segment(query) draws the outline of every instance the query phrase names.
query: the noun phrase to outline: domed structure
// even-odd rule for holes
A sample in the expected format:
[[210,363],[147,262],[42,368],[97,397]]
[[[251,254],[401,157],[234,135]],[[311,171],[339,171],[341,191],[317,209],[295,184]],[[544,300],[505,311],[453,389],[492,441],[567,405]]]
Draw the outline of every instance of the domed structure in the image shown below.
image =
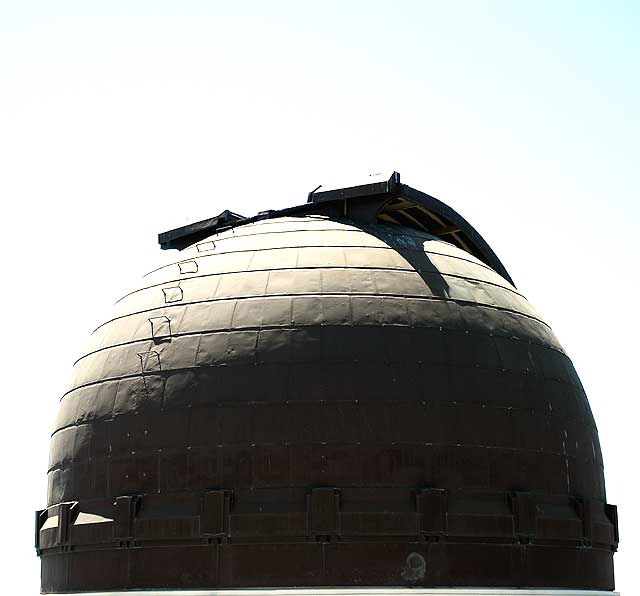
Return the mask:
[[94,331],[88,348],[75,364],[71,385],[62,398],[50,446],[48,507],[36,515],[36,545],[42,561],[43,592],[159,589],[338,586],[569,588],[612,591],[617,529],[615,506],[607,505],[597,431],[579,377],[551,330],[514,286],[498,258],[469,224],[444,204],[401,184],[396,174],[388,181],[313,195],[306,205],[245,219],[230,213],[161,235],[163,246],[181,248],[174,262],[146,274],[140,287],[119,300],[111,317]]

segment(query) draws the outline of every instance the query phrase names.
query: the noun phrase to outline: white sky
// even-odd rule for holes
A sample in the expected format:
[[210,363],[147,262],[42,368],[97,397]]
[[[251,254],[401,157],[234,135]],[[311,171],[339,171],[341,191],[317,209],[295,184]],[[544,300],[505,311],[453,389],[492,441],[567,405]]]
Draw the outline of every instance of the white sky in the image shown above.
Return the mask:
[[640,557],[638,504],[638,322],[640,213],[638,184],[640,80],[640,4],[632,2],[333,2],[97,1],[87,2],[0,0],[0,193],[3,233],[1,310],[7,341],[3,344],[5,417],[2,430],[3,592],[32,595],[39,593],[39,565],[33,549],[33,512],[45,505],[48,438],[60,394],[87,336],[130,282],[164,257],[156,245],[156,233],[230,209],[245,215],[304,202],[308,191],[334,177],[397,169],[405,182],[445,201],[463,214],[489,241],[522,291],[550,323],[573,360],[589,396],[603,446],[609,502],[619,505],[622,550],[616,555],[617,589],[634,594],[634,565]]

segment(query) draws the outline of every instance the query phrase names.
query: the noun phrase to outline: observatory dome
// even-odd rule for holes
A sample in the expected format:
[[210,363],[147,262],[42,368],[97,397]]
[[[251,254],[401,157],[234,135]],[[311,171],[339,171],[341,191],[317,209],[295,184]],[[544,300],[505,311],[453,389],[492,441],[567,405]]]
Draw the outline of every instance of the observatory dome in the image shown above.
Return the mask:
[[[463,587],[537,587],[612,590],[617,528],[615,506],[607,505],[598,435],[585,393],[571,362],[548,325],[519,292],[496,257],[461,217],[454,228],[407,226],[410,206],[369,191],[362,201],[345,195],[248,220],[229,215],[170,239],[185,244],[172,262],[146,274],[138,288],[119,299],[110,317],[95,329],[61,400],[51,442],[47,509],[37,512],[36,545],[42,561],[43,592],[114,590],[330,586]],[[368,200],[376,217],[361,215]]]

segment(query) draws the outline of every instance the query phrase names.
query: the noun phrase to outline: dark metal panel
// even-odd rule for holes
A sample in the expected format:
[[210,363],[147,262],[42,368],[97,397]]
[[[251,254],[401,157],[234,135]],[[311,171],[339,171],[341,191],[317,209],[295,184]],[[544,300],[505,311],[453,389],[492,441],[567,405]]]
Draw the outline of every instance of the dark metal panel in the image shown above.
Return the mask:
[[253,448],[253,486],[258,487],[279,487],[289,485],[289,447],[281,445],[267,445]]
[[613,537],[616,548],[619,541],[619,537],[618,518],[617,505],[605,504],[604,506],[605,510],[605,514],[612,526],[613,530]]
[[134,526],[134,534],[137,542],[148,541],[199,539],[201,535],[199,521],[198,517],[169,517],[167,518],[153,518],[135,519]]
[[69,566],[67,590],[72,591],[85,591],[89,588],[99,591],[125,589],[129,584],[129,549],[102,549],[72,552],[67,555]]
[[114,523],[110,520],[98,523],[85,523],[78,525],[74,525],[70,528],[69,537],[69,542],[74,545],[79,544],[84,546],[91,545],[111,545],[114,541]]
[[195,588],[205,585],[216,585],[218,580],[217,575],[217,550],[208,545],[186,545],[179,548],[155,547],[134,548],[130,550],[130,562],[129,585],[143,588],[166,589],[184,589]]
[[230,529],[230,535],[234,540],[246,538],[254,540],[272,541],[284,538],[288,540],[297,537],[302,540],[308,533],[308,515],[304,512],[294,512],[285,514],[258,513],[246,514],[232,514],[229,519]]
[[433,575],[429,579],[429,585],[453,585],[464,587],[489,586],[497,588],[515,585],[529,586],[523,566],[526,555],[520,547],[509,544],[484,544],[482,549],[475,548],[474,544],[437,542],[430,544],[427,567]]
[[230,225],[236,222],[241,221],[245,218],[228,210],[225,210],[217,216],[160,234],[158,238],[161,247],[165,249],[172,248],[181,248],[185,246],[185,239],[190,244],[199,240],[205,238],[211,234],[211,230],[219,229],[221,227]]
[[190,449],[188,457],[188,484],[191,491],[202,491],[222,484],[222,447]]
[[315,488],[311,490],[310,503],[311,532],[314,534],[329,535],[338,533],[339,492],[332,488]]
[[40,553],[40,532],[43,525],[47,518],[47,510],[37,510],[35,513],[35,528],[34,545],[38,553]]
[[323,543],[298,542],[287,544],[243,544],[239,545],[223,544],[219,545],[220,563],[220,586],[231,588],[275,586],[291,585],[296,586],[306,586],[321,585],[325,583],[323,571],[324,547]]
[[427,535],[443,535],[446,530],[446,497],[447,499],[446,491],[442,489],[424,489],[417,494],[417,509],[421,517],[421,531]]
[[415,541],[395,541],[390,537],[385,543],[330,543],[326,545],[326,584],[350,586],[389,586],[424,585],[428,575],[427,553],[429,545]]
[[136,514],[137,506],[137,497],[133,496],[120,496],[115,499],[114,516],[114,535],[116,539],[132,539],[134,532],[134,518]]
[[225,521],[229,511],[230,494],[226,491],[222,490],[209,491],[204,494],[203,501],[203,510],[201,518],[201,526],[203,534],[216,536],[225,534],[227,530]]
[[[41,592],[46,593],[64,591],[68,590],[70,556],[65,553],[53,553],[41,558]],[[90,582],[91,586],[94,583]]]

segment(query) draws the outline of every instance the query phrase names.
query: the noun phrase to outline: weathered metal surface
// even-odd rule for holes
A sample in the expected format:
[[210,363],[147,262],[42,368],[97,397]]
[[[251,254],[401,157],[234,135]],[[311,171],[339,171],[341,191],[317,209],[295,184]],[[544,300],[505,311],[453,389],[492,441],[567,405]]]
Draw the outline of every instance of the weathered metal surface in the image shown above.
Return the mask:
[[574,368],[548,326],[511,283],[476,256],[426,233],[404,227],[307,213],[300,217],[266,218],[205,237],[176,255],[175,261],[145,275],[142,286],[119,300],[110,319],[95,330],[61,401],[51,445],[48,508],[37,516],[37,547],[42,559],[42,591],[292,586],[469,586],[613,589],[613,553],[618,541],[615,507],[606,504],[600,447],[588,402]]

